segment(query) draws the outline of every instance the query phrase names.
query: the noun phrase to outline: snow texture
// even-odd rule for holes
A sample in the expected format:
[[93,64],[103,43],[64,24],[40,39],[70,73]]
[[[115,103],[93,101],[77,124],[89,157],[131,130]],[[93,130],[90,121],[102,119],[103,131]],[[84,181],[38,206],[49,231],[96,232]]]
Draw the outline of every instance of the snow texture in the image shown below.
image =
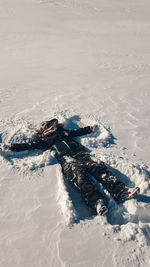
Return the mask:
[[[10,0],[4,1],[0,0],[0,56],[1,60],[0,71],[0,162],[1,166],[0,173],[0,267],[42,267],[100,267],[134,267],[150,267],[150,159],[149,155],[150,139],[149,133],[150,123],[150,36],[149,32],[150,26],[149,14],[150,10],[150,3],[146,0],[126,1],[90,0]],[[96,161],[104,161],[108,167],[112,171],[129,187],[139,186],[141,190],[138,197],[119,205],[115,202],[108,192],[101,185],[97,184],[104,192],[108,200],[108,214],[103,217],[98,216],[83,202],[79,193],[62,175],[61,169],[53,155],[48,151],[42,152],[38,150],[18,152],[10,152],[5,145],[9,145],[14,142],[26,142],[35,138],[35,130],[43,120],[55,118],[64,123],[67,129],[75,129],[79,127],[98,125],[98,129],[93,133],[76,139],[86,147]]]

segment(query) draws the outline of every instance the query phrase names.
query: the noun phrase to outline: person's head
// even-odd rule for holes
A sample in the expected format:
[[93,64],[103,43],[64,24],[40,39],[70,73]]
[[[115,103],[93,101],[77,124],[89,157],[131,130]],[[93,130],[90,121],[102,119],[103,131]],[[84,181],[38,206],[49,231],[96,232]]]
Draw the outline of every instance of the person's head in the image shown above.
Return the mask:
[[40,138],[44,137],[56,131],[59,126],[62,126],[63,128],[64,124],[63,123],[59,123],[57,119],[55,117],[54,119],[50,119],[52,120],[42,122],[40,126],[40,129],[36,129],[36,131],[39,139]]

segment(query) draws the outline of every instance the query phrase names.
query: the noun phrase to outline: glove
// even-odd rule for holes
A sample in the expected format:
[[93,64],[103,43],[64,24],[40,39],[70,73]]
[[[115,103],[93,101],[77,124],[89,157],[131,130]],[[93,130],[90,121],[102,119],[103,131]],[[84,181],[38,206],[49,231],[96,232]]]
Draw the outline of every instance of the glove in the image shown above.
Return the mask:
[[94,132],[98,131],[99,128],[98,125],[93,125],[95,126],[91,126],[92,132]]
[[0,144],[0,150],[5,151],[10,150],[10,146],[5,144]]

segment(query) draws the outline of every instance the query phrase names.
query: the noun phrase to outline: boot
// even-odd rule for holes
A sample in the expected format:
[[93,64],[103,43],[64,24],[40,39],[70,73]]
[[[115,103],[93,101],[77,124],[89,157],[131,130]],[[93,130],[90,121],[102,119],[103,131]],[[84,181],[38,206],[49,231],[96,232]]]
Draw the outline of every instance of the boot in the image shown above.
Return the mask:
[[127,200],[131,199],[137,196],[140,192],[140,188],[138,187],[132,188],[124,187],[118,194],[117,199],[116,197],[116,201],[119,203],[122,203]]
[[102,216],[106,214],[108,210],[107,206],[106,205],[106,204],[103,199],[99,199],[96,204],[95,206],[97,213],[97,215],[101,215]]

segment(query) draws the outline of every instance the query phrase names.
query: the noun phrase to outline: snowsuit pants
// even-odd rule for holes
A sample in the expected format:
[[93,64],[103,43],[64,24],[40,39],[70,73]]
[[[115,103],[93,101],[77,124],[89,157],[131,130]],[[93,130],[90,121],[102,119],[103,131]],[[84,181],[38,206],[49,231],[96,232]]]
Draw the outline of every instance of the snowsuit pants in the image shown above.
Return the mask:
[[67,180],[68,180],[76,186],[80,192],[81,196],[88,206],[95,209],[98,199],[103,199],[105,203],[106,204],[107,204],[102,193],[98,190],[97,186],[91,181],[90,176],[91,175],[99,182],[105,187],[115,200],[117,200],[117,196],[120,191],[125,187],[125,184],[120,181],[117,177],[113,175],[109,172],[107,167],[103,161],[99,163],[93,160],[90,155],[86,152],[80,152],[72,156],[68,156],[61,158],[60,162],[62,169],[62,171]]

